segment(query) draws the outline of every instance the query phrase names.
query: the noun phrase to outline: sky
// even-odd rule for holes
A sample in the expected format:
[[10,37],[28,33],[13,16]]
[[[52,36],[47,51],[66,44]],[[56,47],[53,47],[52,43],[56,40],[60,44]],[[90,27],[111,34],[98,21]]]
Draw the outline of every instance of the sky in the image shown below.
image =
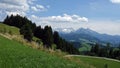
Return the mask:
[[33,21],[31,22],[35,22],[38,26],[39,25],[43,26],[48,25],[52,26],[53,29],[55,29],[59,28],[67,31],[67,29],[72,29],[76,30],[80,28],[87,28],[91,29],[100,33],[103,33],[113,35],[120,35],[120,0],[0,0],[0,21],[3,21],[7,15],[9,15],[14,14],[12,15],[20,14],[18,15],[29,17],[27,18]]

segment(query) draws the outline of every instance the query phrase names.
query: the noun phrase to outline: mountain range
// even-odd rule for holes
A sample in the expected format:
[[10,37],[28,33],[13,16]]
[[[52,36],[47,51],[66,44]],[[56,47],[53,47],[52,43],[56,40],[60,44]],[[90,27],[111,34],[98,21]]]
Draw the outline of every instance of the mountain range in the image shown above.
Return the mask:
[[[81,28],[77,30],[71,29],[73,28],[71,28],[66,29],[68,28],[64,29],[61,28],[60,30],[60,28],[56,30],[60,33],[61,37],[63,37],[65,39],[69,41],[76,42],[83,42],[92,43],[90,42],[95,43],[99,43],[104,44],[109,43],[113,46],[115,47],[120,45],[120,36],[118,35],[114,35],[102,34],[87,28],[88,29],[82,28]],[[67,32],[68,31],[70,32]]]

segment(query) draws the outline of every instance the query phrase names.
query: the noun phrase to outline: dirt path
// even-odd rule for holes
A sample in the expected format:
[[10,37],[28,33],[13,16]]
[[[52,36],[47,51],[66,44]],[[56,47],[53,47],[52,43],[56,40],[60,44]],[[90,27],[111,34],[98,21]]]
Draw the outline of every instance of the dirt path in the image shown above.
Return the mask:
[[78,55],[67,55],[64,57],[70,57],[79,56],[77,57],[81,56],[79,57],[85,57],[96,58],[108,60],[119,62],[120,62],[119,60],[107,58],[105,57],[100,57],[90,56]]

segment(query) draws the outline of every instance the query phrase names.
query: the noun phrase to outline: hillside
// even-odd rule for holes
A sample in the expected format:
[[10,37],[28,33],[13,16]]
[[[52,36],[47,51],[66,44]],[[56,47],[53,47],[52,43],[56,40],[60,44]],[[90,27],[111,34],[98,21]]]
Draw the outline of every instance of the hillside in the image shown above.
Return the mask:
[[[68,60],[61,57],[56,56],[46,52],[34,49],[31,48],[27,46],[21,44],[16,41],[10,40],[1,36],[0,37],[0,68],[78,68],[83,66],[75,62],[72,62]],[[85,68],[84,65],[83,68]]]
[[[12,16],[8,16],[4,19],[3,24],[10,25],[8,26],[13,26],[19,28],[19,32],[22,37],[23,35],[23,38],[29,42],[33,42],[32,41],[39,43],[37,44],[41,44],[41,40],[42,42],[44,46],[44,47],[49,48],[60,49],[62,51],[72,54],[79,54],[79,52],[77,48],[76,48],[70,43],[65,40],[61,37],[60,37],[58,32],[57,31],[53,31],[52,27],[48,25],[47,25],[43,27],[40,26],[42,25],[36,26],[36,24],[34,23],[26,17],[25,17],[18,15],[10,15]],[[36,39],[38,40],[34,40],[34,37],[38,38]],[[9,31],[9,35],[10,34],[13,32]],[[4,30],[5,32],[7,31],[5,30]]]
[[[30,42],[32,43],[25,41],[27,40],[22,39],[22,36],[20,36],[19,31],[19,29],[15,27],[6,25],[4,24],[0,24],[0,30],[1,28],[0,37],[0,68],[88,68],[88,66],[86,66],[82,63],[81,65],[80,63],[75,61],[74,59],[70,58],[66,58],[63,56],[67,54],[65,53],[64,53],[58,50],[54,51],[50,49],[51,50],[42,47],[42,44],[38,46],[39,45],[33,42]],[[12,35],[9,34],[9,30],[11,34],[12,31]]]
[[[45,49],[40,45],[33,44],[33,42],[31,43],[26,42],[24,39],[23,40],[19,33],[19,29],[15,27],[6,25],[4,24],[0,24],[1,33],[0,38],[0,68],[35,68],[33,67],[38,68],[99,68],[99,66],[102,66],[104,68],[104,64],[99,64],[102,62],[104,62],[104,60],[102,59],[96,59],[98,58],[94,59],[90,58],[85,57],[87,58],[77,57],[79,58],[75,57],[65,57],[65,55],[68,55],[62,52],[55,50],[57,51],[52,51],[48,49]],[[113,65],[111,63],[111,68],[112,68],[116,67],[114,66],[115,64],[117,68],[118,66],[119,68],[118,62],[115,62],[111,60],[112,61],[108,61],[106,62],[113,63]],[[94,60],[99,60],[95,62]],[[16,39],[18,38],[20,37],[20,39]],[[39,46],[36,48],[35,46]],[[89,61],[87,60],[85,59],[89,59]],[[18,37],[13,37],[16,36]],[[99,62],[100,60],[101,62]],[[20,41],[21,40],[23,41]],[[38,48],[39,47],[39,50]],[[95,63],[97,64],[94,64]]]
[[53,56],[53,54],[38,50],[30,48],[30,47],[23,45],[15,41],[9,40],[1,36],[0,37],[0,67],[3,68],[20,68],[18,67],[23,68],[35,68],[33,67],[38,68],[87,68],[91,67],[89,68],[95,68],[92,66],[95,66],[97,68],[104,68],[104,63],[101,62],[106,62],[108,64],[109,68],[116,68],[114,67],[118,68],[120,63],[113,61],[109,61],[101,59],[93,58],[95,59],[90,58],[86,58],[82,57],[76,58],[74,61],[72,58],[66,59],[64,57],[58,56],[54,54]]
[[120,68],[120,11],[120,0],[0,0],[0,68]]
[[19,30],[18,28],[12,26],[11,28],[10,26],[0,23],[0,32],[3,33],[8,33],[16,35],[20,35]]
[[88,40],[86,41],[90,42],[94,42],[92,43],[97,42],[102,44],[107,43],[111,43],[112,46],[115,47],[119,46],[120,40],[120,36],[116,35],[112,36],[114,35],[102,34],[101,34],[97,32],[90,29],[80,28],[80,29],[72,31],[73,32],[68,33],[64,33],[62,32],[61,36],[67,40],[69,41],[74,40],[76,42],[84,41],[80,39]]
[[[73,32],[71,29],[71,32],[67,33],[65,32],[61,32],[63,30],[61,29],[58,30],[60,33],[60,36],[64,38],[68,41],[72,42],[74,44],[74,48],[75,47],[79,49],[79,51],[84,52],[85,51],[89,51],[91,49],[91,45],[95,45],[95,43],[100,43],[102,47],[106,45],[106,43],[111,43],[109,44],[113,47],[118,47],[120,42],[120,36],[115,36],[117,35],[114,36],[105,34],[101,34],[94,31],[90,29],[81,28],[77,30],[73,30]],[[69,30],[70,32],[70,29],[68,29]]]

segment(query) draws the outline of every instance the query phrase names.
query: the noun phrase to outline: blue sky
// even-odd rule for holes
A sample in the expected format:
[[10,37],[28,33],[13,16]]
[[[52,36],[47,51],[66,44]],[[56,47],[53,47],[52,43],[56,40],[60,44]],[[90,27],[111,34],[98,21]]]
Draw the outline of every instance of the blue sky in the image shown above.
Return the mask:
[[95,18],[100,19],[98,18],[105,19],[103,18],[111,19],[115,19],[115,20],[120,18],[120,13],[119,15],[120,8],[120,4],[114,3],[113,3],[109,0],[38,0],[40,1],[36,1],[35,4],[41,4],[45,6],[49,5],[50,7],[47,12],[41,13],[40,16],[47,16],[60,15],[65,13],[70,14],[76,14],[81,16],[85,16],[91,18]]
[[13,0],[0,0],[0,20],[3,21],[7,14],[8,15],[15,14],[13,15],[19,14],[23,16],[27,16],[27,17],[38,25],[42,25],[43,26],[48,25],[52,26],[53,29],[62,28],[64,30],[69,31],[70,27],[71,28],[75,30],[81,28],[89,28],[96,31],[100,33],[105,33],[113,35],[120,35],[120,0]]

